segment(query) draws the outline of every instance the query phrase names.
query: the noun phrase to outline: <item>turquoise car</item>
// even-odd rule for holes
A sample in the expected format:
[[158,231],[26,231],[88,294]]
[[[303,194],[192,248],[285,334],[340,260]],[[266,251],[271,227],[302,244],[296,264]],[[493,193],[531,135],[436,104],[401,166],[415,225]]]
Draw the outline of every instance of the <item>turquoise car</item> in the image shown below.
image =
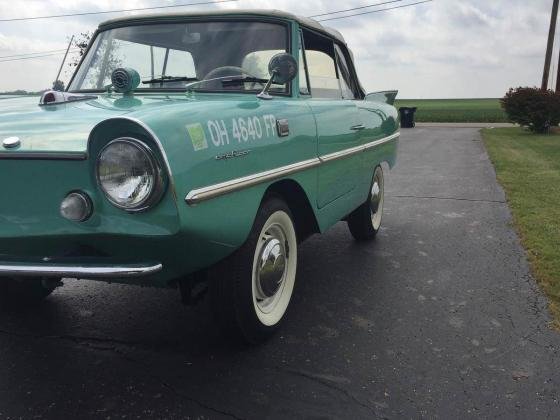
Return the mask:
[[392,105],[396,92],[366,94],[358,81],[352,55],[341,34],[309,19],[277,11],[233,11],[137,16],[107,21],[98,27],[65,92],[48,91],[40,98],[23,97],[0,100],[0,298],[8,302],[33,303],[47,296],[67,277],[147,286],[179,288],[184,303],[194,303],[207,295],[224,330],[255,344],[269,337],[283,321],[294,289],[298,259],[298,244],[314,233],[321,233],[344,219],[356,240],[373,240],[381,226],[384,196],[384,169],[395,164],[399,134],[398,113]]

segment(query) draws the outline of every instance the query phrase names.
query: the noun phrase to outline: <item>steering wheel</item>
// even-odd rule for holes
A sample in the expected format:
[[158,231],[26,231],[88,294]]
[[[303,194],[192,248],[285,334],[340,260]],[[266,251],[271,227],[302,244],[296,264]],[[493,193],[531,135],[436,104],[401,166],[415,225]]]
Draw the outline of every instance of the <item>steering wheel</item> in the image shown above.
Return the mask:
[[[234,76],[243,76],[243,75],[254,78],[259,78],[240,67],[234,66],[224,66],[213,69],[204,76],[203,81],[209,79],[215,79],[223,77]],[[209,80],[206,82],[201,84],[205,89],[216,90],[223,90],[222,80]],[[250,88],[252,91],[258,82],[253,82]]]

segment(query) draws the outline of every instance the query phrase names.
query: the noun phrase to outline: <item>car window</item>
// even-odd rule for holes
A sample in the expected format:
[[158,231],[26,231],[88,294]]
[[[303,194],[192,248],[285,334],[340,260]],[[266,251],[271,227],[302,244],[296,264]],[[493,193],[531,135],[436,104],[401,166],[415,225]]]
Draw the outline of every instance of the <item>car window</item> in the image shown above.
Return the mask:
[[[159,89],[164,88],[185,88],[215,92],[228,91],[261,91],[265,84],[262,80],[243,80],[246,71],[259,79],[269,79],[268,64],[271,57],[280,52],[289,52],[287,25],[263,22],[227,20],[220,21],[169,23],[129,26],[110,29],[100,32],[93,41],[72,80],[69,91],[90,90],[102,90],[111,83],[111,74],[116,68],[123,67],[132,68],[139,73],[142,83],[137,90]],[[290,82],[281,85],[273,84],[271,91],[278,93],[289,93]],[[152,78],[161,79],[150,83]],[[193,86],[192,82],[203,82]]]
[[[166,48],[152,46],[121,40],[115,39],[111,41],[107,40],[100,48],[100,56],[108,55],[106,65],[112,69],[122,66],[128,66],[138,71],[142,78],[148,78],[159,77],[163,75],[174,75],[178,74],[192,77],[196,76],[193,57],[189,52],[170,49],[167,53]],[[90,80],[89,82],[92,86],[95,82],[99,88],[111,84],[110,71],[104,71],[104,79],[99,79],[97,73],[93,72],[88,73]],[[110,42],[112,48],[108,48]],[[168,55],[166,61],[166,52]],[[87,77],[85,82],[88,83]]]
[[[285,52],[285,50],[263,50],[252,52],[246,55],[241,64],[241,66],[248,75],[262,79],[270,79],[270,74],[268,71],[268,64],[271,58],[278,54]],[[281,85],[273,85],[270,87],[270,91],[283,91],[284,87]],[[249,84],[246,84],[245,88],[250,89],[253,87]]]
[[350,71],[343,53],[340,47],[335,44],[335,50],[338,72],[340,78],[340,82],[342,91],[342,95],[343,99],[356,99],[357,96],[355,92],[353,80]]
[[196,77],[196,72],[193,58],[190,52],[186,51],[182,51],[170,49],[166,68],[166,74],[170,75],[183,74],[187,75],[189,77]]
[[268,65],[271,58],[276,54],[284,52],[283,50],[263,50],[261,51],[257,51],[247,54],[243,60],[241,67],[251,75],[260,78],[266,79],[271,78],[268,69]]
[[337,75],[334,46],[332,41],[326,37],[307,31],[303,31],[305,47],[305,53],[309,76],[309,80],[312,96],[316,98],[323,98],[338,99],[342,98],[342,94],[341,89]]
[[341,98],[340,85],[336,73],[335,62],[330,56],[320,51],[306,51],[311,86],[313,90],[313,96],[317,97],[332,98]]
[[308,95],[310,94],[306,64],[305,62],[304,47],[303,34],[301,34],[300,37],[299,60],[299,68],[298,72],[299,80],[299,88],[300,94]]

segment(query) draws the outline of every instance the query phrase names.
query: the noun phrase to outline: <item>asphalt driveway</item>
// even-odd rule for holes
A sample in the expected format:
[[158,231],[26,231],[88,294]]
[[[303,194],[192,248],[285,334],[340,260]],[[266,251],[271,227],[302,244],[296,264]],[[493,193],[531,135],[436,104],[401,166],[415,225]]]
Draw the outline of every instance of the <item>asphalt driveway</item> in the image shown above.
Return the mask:
[[511,226],[510,213],[476,129],[420,128],[402,132],[398,167],[387,175],[386,211],[383,230],[375,243],[356,244],[342,222],[325,235],[312,237],[301,248],[296,295],[283,332],[261,348],[238,348],[223,340],[210,320],[208,307],[183,308],[176,292],[70,280],[40,307],[30,312],[10,311],[0,312],[0,418],[321,418],[559,418],[560,334],[550,330],[546,302],[530,274],[525,255]]

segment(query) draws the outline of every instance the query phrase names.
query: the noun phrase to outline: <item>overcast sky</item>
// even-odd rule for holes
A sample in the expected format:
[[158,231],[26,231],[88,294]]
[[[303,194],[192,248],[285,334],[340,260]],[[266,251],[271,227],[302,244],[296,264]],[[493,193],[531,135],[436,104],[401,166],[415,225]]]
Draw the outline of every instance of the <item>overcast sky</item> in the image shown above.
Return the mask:
[[[407,8],[325,22],[343,33],[356,58],[356,67],[362,83],[368,92],[393,88],[400,89],[400,98],[500,97],[511,86],[540,85],[552,0],[436,0],[432,2]],[[78,17],[8,22],[0,22],[0,57],[24,53],[64,49],[71,35],[94,29],[100,21],[123,15],[122,13]],[[0,0],[0,19],[163,5],[196,2],[200,0],[67,0]],[[63,56],[57,55],[38,59],[7,62],[0,62],[0,91],[17,89],[38,90],[51,86]],[[205,6],[175,8],[171,11],[185,11],[208,8],[275,8],[306,16],[378,3],[385,0],[352,0],[335,2],[323,0],[240,0],[234,3]],[[558,57],[558,45],[555,45],[555,62]],[[419,0],[405,0],[402,4],[415,2]],[[71,74],[66,69],[65,79]]]

